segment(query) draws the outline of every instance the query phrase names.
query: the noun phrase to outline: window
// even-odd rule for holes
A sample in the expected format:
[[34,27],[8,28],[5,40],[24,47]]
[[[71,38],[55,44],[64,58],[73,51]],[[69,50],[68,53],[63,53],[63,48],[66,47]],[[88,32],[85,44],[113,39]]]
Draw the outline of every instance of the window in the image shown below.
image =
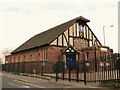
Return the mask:
[[47,59],[47,48],[43,49],[43,61],[46,61]]
[[108,61],[109,59],[109,54],[106,52],[101,52],[100,55],[100,60],[104,61]]
[[107,56],[106,58],[106,52],[103,52],[103,59],[106,61]]
[[80,27],[77,22],[77,37],[79,37]]
[[83,38],[84,36],[84,32],[80,32],[80,37]]
[[79,28],[80,37],[83,38],[84,38],[84,26],[80,25]]
[[88,60],[89,56],[89,53],[87,51],[86,54],[85,60]]

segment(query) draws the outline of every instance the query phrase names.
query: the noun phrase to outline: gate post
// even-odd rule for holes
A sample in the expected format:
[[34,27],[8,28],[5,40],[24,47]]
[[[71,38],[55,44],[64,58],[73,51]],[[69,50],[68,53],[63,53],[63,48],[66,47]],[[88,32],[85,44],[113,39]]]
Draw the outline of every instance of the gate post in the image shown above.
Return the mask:
[[23,71],[21,72],[25,73],[25,61],[23,61]]
[[76,70],[77,77],[76,78],[77,83],[79,80],[79,61],[75,64],[77,65]]
[[76,66],[77,74],[77,79],[76,77],[77,81],[76,79],[77,83],[79,80],[79,69],[80,59],[79,55],[80,57],[80,53],[78,53],[78,62],[76,62],[77,68]]
[[55,67],[56,74],[56,78],[55,79],[57,83],[58,75],[57,71],[58,69],[58,63],[56,61],[56,67],[55,65],[56,69]]
[[8,63],[8,72],[10,72],[10,63]]
[[71,81],[71,69],[69,67],[69,81]]
[[69,65],[69,81],[71,81],[71,71],[70,62]]
[[14,72],[15,61],[14,63],[13,61],[13,68],[12,72]]
[[118,52],[118,61],[117,59],[118,63],[117,61],[118,65],[117,67],[118,67],[117,71],[118,69],[118,79],[120,79],[120,55],[119,57],[120,54]]
[[86,60],[84,60],[84,83],[86,86]]
[[79,64],[77,62],[78,66],[77,64],[77,70],[76,68],[77,72],[77,76],[76,80],[78,83],[79,79],[78,81],[79,77]]
[[63,76],[63,80],[64,80],[65,68],[65,64],[64,62],[62,66]]
[[17,62],[17,73],[19,73],[19,62]]
[[43,76],[43,62],[42,60],[41,71],[41,76]]

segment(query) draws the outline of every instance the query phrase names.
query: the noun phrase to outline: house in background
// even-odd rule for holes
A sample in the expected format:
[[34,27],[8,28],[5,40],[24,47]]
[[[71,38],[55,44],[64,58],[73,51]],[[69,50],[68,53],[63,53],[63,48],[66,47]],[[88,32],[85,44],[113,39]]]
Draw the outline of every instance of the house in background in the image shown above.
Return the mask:
[[[79,60],[81,61],[84,60],[92,61],[96,60],[100,60],[100,62],[103,62],[99,64],[101,65],[107,61],[108,61],[108,58],[112,56],[113,52],[113,50],[108,47],[102,45],[98,39],[87,24],[87,23],[91,21],[87,19],[81,16],[76,18],[62,24],[52,28],[46,31],[36,35],[31,38],[16,49],[8,56],[6,56],[6,63],[13,63],[11,64],[17,63],[28,62],[33,62],[37,61],[37,62],[41,61],[46,62],[52,62],[63,61],[67,63],[70,63],[72,69],[76,68],[75,67],[75,65],[73,63]],[[14,68],[17,66],[13,65],[13,69]],[[26,69],[25,72],[26,72],[30,71]],[[27,66],[24,67],[27,68]],[[67,65],[66,68],[68,67]]]

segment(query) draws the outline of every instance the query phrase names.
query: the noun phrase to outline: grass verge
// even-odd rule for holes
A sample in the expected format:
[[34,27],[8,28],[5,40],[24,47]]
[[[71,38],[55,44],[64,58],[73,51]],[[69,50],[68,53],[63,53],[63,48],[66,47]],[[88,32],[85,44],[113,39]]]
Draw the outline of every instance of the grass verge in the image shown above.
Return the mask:
[[102,81],[100,85],[98,86],[103,87],[114,89],[120,89],[120,79],[118,80],[112,80]]

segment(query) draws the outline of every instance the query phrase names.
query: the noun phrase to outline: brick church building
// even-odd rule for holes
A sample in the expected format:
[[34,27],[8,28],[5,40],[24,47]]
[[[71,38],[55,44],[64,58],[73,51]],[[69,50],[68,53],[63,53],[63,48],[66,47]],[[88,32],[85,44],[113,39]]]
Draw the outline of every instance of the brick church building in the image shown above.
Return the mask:
[[[19,63],[18,65],[20,66],[20,63],[24,62],[41,62],[53,62],[62,61],[71,63],[71,65],[72,68],[74,68],[74,64],[73,66],[72,63],[73,63],[79,60],[84,60],[91,61],[96,59],[97,60],[101,60],[101,62],[104,62],[108,60],[108,58],[112,56],[113,52],[113,50],[108,47],[102,45],[91,29],[88,25],[87,23],[91,21],[81,16],[54,27],[41,33],[36,35],[32,37],[27,41],[20,46],[11,53],[11,55],[7,56],[6,55],[5,62],[6,64],[15,63]],[[14,67],[18,67],[15,65],[13,65],[12,68],[17,69]],[[30,70],[25,70],[25,72],[28,72]],[[20,72],[20,68],[16,70],[19,70]],[[26,67],[28,66],[24,66],[24,68]],[[9,67],[8,68],[9,70]]]

